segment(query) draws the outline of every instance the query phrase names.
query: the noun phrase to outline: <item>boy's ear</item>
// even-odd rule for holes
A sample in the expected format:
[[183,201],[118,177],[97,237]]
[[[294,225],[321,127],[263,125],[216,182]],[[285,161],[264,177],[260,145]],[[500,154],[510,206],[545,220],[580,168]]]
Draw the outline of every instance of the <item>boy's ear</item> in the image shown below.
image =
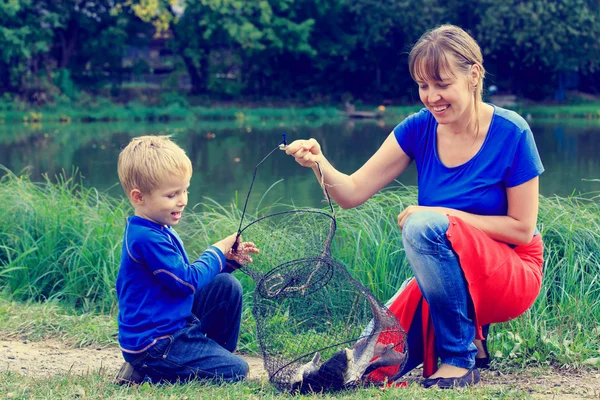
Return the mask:
[[130,197],[131,201],[135,204],[142,204],[144,200],[143,195],[139,189],[132,189],[130,193]]

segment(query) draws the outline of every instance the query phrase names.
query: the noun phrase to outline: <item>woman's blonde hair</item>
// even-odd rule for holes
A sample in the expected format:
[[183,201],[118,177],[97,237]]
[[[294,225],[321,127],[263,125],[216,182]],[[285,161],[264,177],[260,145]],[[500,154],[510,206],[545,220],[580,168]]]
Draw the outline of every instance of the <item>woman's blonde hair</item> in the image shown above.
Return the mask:
[[442,72],[452,75],[452,71],[450,63],[452,59],[458,69],[466,74],[470,73],[473,65],[477,65],[480,71],[479,80],[474,86],[474,110],[476,118],[476,133],[478,129],[478,121],[479,109],[482,102],[483,82],[485,75],[482,53],[478,44],[469,34],[459,27],[452,25],[442,25],[424,33],[412,49],[409,55],[409,71],[414,81],[422,81],[433,80],[440,81]]
[[121,151],[118,161],[118,175],[122,186],[128,196],[134,188],[145,194],[150,193],[172,175],[184,177],[192,177],[192,163],[185,153],[178,145],[171,141],[169,136],[140,136],[132,139],[128,145]]

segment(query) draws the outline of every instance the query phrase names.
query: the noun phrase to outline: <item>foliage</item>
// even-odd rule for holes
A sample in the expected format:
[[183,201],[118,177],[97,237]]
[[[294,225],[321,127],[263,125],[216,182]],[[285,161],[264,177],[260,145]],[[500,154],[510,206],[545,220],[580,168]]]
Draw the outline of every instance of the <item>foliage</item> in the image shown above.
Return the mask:
[[[204,93],[209,87],[210,73],[220,76],[233,76],[238,82],[243,78],[239,63],[248,54],[261,53],[268,50],[280,51],[284,49],[302,53],[310,53],[313,49],[307,44],[308,35],[314,22],[310,19],[295,21],[289,14],[294,0],[261,0],[249,2],[234,0],[189,0],[182,2],[179,9],[173,4],[177,2],[161,0],[163,1],[146,1],[134,6],[135,13],[144,20],[152,22],[163,32],[169,24],[172,37],[168,44],[175,53],[182,57],[191,80],[191,94]],[[216,55],[219,59],[219,70],[209,69],[209,60]],[[237,94],[238,89],[231,94]],[[231,91],[231,87],[224,90]]]
[[41,66],[39,64],[46,56],[51,47],[53,33],[51,29],[42,29],[42,27],[52,27],[56,25],[56,15],[36,11],[33,7],[32,0],[10,0],[0,2],[0,87],[11,90],[19,89],[25,86],[25,82],[35,76]]
[[[407,55],[412,45],[424,31],[442,23],[454,23],[471,32],[483,48],[489,81],[505,90],[536,99],[554,98],[562,102],[569,87],[598,93],[600,80],[599,61],[600,9],[596,0],[532,1],[511,0],[500,4],[493,0],[460,1],[418,0],[255,0],[100,0],[96,1],[6,0],[0,3],[0,89],[19,94],[29,102],[42,104],[52,102],[62,94],[75,99],[83,92],[103,91],[115,97],[128,96],[131,86],[158,87],[168,91],[189,86],[191,93],[226,99],[260,99],[266,97],[324,102],[395,99],[406,104],[418,100],[407,70]],[[144,97],[143,93],[132,91],[133,96]]]
[[477,27],[477,37],[482,45],[485,54],[494,66],[501,78],[511,77],[507,84],[521,92],[532,90],[537,86],[545,87],[551,90],[559,85],[560,74],[569,71],[596,71],[600,63],[600,7],[597,1],[589,0],[572,0],[562,1],[542,0],[528,1],[512,0],[499,3],[493,0],[481,0],[479,10],[481,21]]

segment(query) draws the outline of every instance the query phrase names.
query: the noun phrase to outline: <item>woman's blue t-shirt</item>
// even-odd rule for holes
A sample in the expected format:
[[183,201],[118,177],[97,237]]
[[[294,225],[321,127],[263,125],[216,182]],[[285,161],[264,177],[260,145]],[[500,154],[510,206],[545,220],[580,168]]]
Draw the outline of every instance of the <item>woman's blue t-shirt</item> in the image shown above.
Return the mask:
[[394,128],[394,134],[402,150],[415,161],[418,172],[418,205],[447,207],[479,215],[507,215],[508,206],[506,188],[517,186],[538,176],[544,171],[531,130],[526,121],[515,112],[494,106],[494,114],[485,140],[477,154],[464,164],[453,167],[446,167],[438,157],[436,142],[438,124],[429,110],[423,109],[407,118]]

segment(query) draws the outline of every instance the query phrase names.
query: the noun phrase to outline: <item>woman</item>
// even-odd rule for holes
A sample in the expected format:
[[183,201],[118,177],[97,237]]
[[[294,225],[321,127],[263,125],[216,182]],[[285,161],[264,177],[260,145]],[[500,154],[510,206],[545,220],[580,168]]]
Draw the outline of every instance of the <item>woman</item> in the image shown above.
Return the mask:
[[332,199],[344,208],[356,207],[364,202],[403,172],[414,159],[418,172],[418,205],[408,207],[399,213],[398,221],[407,258],[416,278],[390,307],[408,331],[409,359],[404,373],[424,361],[424,386],[452,387],[469,385],[479,382],[479,372],[475,366],[475,357],[486,357],[487,352],[477,339],[483,339],[480,326],[516,318],[532,305],[541,287],[543,245],[536,228],[538,210],[539,176],[543,170],[530,127],[517,113],[482,102],[482,89],[485,72],[480,47],[464,30],[456,26],[444,25],[423,34],[409,55],[409,70],[419,89],[420,99],[426,108],[400,122],[379,149],[360,169],[351,175],[337,171],[324,156],[319,145],[314,139],[293,141],[286,150],[300,165],[317,170],[318,163]]

